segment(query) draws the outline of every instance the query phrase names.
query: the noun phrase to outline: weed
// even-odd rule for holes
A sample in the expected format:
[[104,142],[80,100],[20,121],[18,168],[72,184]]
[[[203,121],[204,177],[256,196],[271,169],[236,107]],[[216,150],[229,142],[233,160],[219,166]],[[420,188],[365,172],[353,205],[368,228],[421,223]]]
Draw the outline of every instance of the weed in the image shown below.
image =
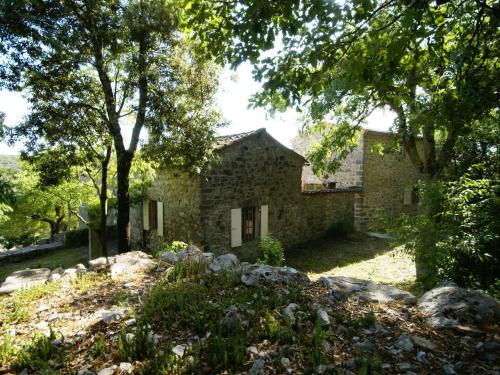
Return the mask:
[[119,290],[112,296],[111,301],[114,305],[118,305],[121,306],[127,301],[130,296],[130,292],[126,290],[120,289],[122,290]]
[[279,320],[275,317],[268,311],[266,311],[265,310],[263,322],[264,320],[264,329],[266,336],[273,340],[278,338],[280,334],[281,330],[281,326]]
[[94,342],[93,347],[92,345],[91,351],[92,355],[97,358],[97,357],[104,356],[106,353],[106,344],[105,339],[103,335],[99,335]]
[[358,369],[358,375],[375,375],[381,373],[382,369],[382,364],[381,360],[380,355],[376,354],[373,356],[367,356],[369,357],[361,356],[357,356],[355,359],[355,363]]
[[242,330],[233,331],[230,335],[223,336],[220,327],[209,339],[206,346],[205,352],[209,366],[217,373],[223,370],[232,369],[236,369],[244,363],[246,354],[246,339]]
[[105,282],[110,280],[109,276],[105,274],[99,274],[90,272],[79,275],[71,281],[72,287],[78,290],[81,294],[85,294],[96,288],[99,285]]
[[166,276],[168,281],[176,281],[180,282],[186,279],[198,279],[205,274],[208,264],[206,261],[192,259],[181,262],[179,262],[173,267],[168,270]]
[[56,339],[52,329],[49,337],[40,334],[35,336],[31,342],[20,349],[13,364],[13,368],[18,369],[22,369],[27,368],[34,371],[40,370],[44,370],[45,373],[55,372],[53,367],[59,367],[65,360],[65,354],[62,348],[60,348],[52,344],[52,340]]
[[30,303],[51,294],[60,289],[60,281],[51,283],[36,285],[29,288],[23,288],[16,291],[12,294],[12,298],[10,304],[4,301],[0,309],[0,311],[4,312],[3,324],[8,324],[14,322],[21,322],[28,321],[31,317],[33,313],[33,309],[30,309]]
[[3,366],[10,362],[14,358],[16,354],[16,348],[7,327],[3,329],[2,339],[3,338],[2,342],[0,344],[0,365]]
[[275,266],[284,266],[285,260],[284,249],[280,241],[274,238],[270,235],[269,235],[259,241],[259,246],[262,251],[263,255],[263,259],[259,259],[258,262]]
[[310,350],[308,354],[308,358],[309,366],[314,369],[319,365],[328,363],[328,361],[322,352],[322,344],[327,335],[321,326],[319,319],[317,319],[315,323],[314,329],[312,334],[309,340],[309,345]]
[[156,348],[152,334],[145,324],[138,324],[133,336],[128,338],[124,327],[121,331],[118,340],[118,350],[119,356],[122,361],[128,361],[132,362],[138,360],[153,358],[156,356]]

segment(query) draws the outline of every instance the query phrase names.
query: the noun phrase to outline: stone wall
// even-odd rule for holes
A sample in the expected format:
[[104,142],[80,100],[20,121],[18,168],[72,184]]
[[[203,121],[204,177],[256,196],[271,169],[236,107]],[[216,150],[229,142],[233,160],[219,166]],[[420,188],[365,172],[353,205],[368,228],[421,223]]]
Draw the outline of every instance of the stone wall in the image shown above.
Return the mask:
[[[254,259],[259,255],[258,240],[260,236],[260,207],[268,204],[268,220],[269,232],[289,247],[319,236],[334,222],[342,218],[353,221],[353,201],[354,193],[328,193],[302,194],[301,189],[302,166],[304,162],[302,158],[278,143],[265,133],[261,133],[248,138],[238,143],[225,147],[221,152],[221,162],[210,171],[202,182],[202,203],[201,210],[204,244],[216,253],[233,252],[243,259]],[[231,249],[231,208],[256,207],[256,240]]]
[[419,180],[419,174],[406,154],[390,154],[382,155],[373,148],[377,144],[388,142],[391,134],[372,131],[365,131],[364,135],[363,180],[363,193],[356,198],[356,220],[358,227],[366,229],[377,229],[380,224],[377,219],[377,213],[384,212],[396,217],[402,213],[414,213],[417,208],[416,204],[404,205],[404,193],[405,189],[414,185]]
[[[149,247],[160,241],[169,242],[177,239],[188,243],[201,243],[200,210],[200,200],[201,202],[199,176],[193,176],[179,171],[167,170],[159,170],[151,187],[147,190],[147,194],[150,200],[163,202],[163,222],[164,234],[162,238],[157,235],[157,229],[151,229],[145,233],[146,237],[145,245]],[[134,214],[136,220],[140,222],[140,228],[143,229],[142,214],[142,205],[139,206],[138,212]],[[136,219],[140,216],[140,220]]]
[[[333,174],[326,179],[315,176],[310,165],[304,166],[302,176],[302,184],[319,184],[331,182],[335,182],[337,188],[362,187],[363,163],[363,137],[360,136],[358,144],[348,156],[343,160],[339,169]],[[307,154],[320,139],[320,135],[300,135],[292,139],[292,149],[305,157]]]

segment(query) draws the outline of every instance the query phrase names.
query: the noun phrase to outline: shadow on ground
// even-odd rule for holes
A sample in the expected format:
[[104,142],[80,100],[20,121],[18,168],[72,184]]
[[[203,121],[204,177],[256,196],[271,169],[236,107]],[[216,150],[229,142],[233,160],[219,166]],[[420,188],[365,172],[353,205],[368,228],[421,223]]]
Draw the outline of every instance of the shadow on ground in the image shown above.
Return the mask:
[[379,238],[371,237],[361,233],[357,233],[342,239],[338,239],[326,237],[303,244],[287,251],[286,256],[286,264],[307,273],[323,273],[337,267],[342,267],[374,258],[393,250],[388,240]]

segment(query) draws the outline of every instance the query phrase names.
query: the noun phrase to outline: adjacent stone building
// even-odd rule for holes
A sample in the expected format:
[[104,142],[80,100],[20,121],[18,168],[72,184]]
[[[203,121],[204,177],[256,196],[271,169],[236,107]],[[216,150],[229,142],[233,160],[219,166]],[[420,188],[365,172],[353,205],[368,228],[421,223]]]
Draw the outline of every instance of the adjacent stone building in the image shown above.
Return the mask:
[[[391,133],[368,130],[363,130],[356,147],[344,160],[337,172],[325,179],[315,176],[310,166],[305,165],[302,176],[302,186],[305,191],[327,190],[333,187],[337,188],[360,189],[354,199],[354,221],[357,228],[362,229],[380,229],[379,214],[384,213],[395,217],[403,213],[413,213],[417,210],[415,186],[419,178],[419,174],[412,164],[408,156],[403,153],[391,154],[381,154],[377,149],[376,145],[390,142]],[[292,148],[304,157],[318,139],[317,137],[300,135],[292,140]]]
[[243,259],[254,259],[259,255],[258,240],[270,233],[288,247],[319,237],[334,223],[341,220],[353,222],[355,193],[362,191],[357,187],[346,189],[332,189],[328,191],[302,192],[302,172],[306,161],[303,156],[279,143],[263,129],[255,131],[218,138],[215,148],[219,160],[207,171],[199,175],[188,175],[180,171],[166,170],[158,171],[156,179],[147,193],[149,199],[140,207],[135,207],[132,212],[132,237],[134,242],[150,245],[158,241],[168,242],[175,240],[194,243],[216,253],[233,252]]

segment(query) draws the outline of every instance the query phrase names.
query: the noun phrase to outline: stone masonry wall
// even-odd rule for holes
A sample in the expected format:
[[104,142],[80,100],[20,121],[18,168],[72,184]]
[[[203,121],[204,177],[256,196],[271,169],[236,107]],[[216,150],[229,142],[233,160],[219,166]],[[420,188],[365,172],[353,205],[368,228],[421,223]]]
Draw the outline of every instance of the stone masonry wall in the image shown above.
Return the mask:
[[391,154],[381,155],[373,148],[377,144],[389,141],[390,135],[386,133],[371,131],[364,132],[364,154],[363,163],[364,167],[363,178],[363,193],[358,195],[356,199],[356,221],[361,228],[368,229],[376,229],[380,224],[377,220],[377,214],[382,211],[396,217],[402,213],[414,213],[416,210],[416,204],[408,205],[403,204],[405,188],[410,187],[418,181],[419,175],[406,154],[400,155]]
[[[258,246],[260,235],[260,207],[268,204],[268,222],[269,232],[281,241],[286,248],[319,236],[334,222],[345,216],[349,220],[353,219],[353,193],[328,193],[302,194],[301,189],[302,168],[304,160],[277,143],[264,132],[227,147],[220,152],[221,162],[207,173],[202,182],[201,216],[204,241],[211,251],[218,253],[233,252],[243,259],[255,259],[260,253]],[[256,240],[231,249],[231,208],[256,207]]]
[[[189,175],[180,171],[168,170],[159,170],[152,185],[147,191],[148,199],[163,202],[163,223],[164,233],[163,237],[158,237],[156,229],[152,229],[147,232],[146,245],[152,246],[159,241],[170,242],[174,240],[178,240],[190,243],[201,243],[200,212],[200,200],[201,202],[199,177]],[[142,220],[142,205],[139,212],[141,227],[143,229]]]
[[[348,156],[343,160],[339,169],[327,179],[323,179],[315,175],[314,174],[310,165],[304,166],[302,176],[302,184],[310,183],[311,184],[319,184],[325,182],[336,182],[336,187],[341,188],[362,187],[363,163],[363,138],[361,135],[358,144]],[[316,143],[320,140],[320,135],[312,135],[304,136],[300,135],[292,139],[292,149],[305,157],[314,145]]]

